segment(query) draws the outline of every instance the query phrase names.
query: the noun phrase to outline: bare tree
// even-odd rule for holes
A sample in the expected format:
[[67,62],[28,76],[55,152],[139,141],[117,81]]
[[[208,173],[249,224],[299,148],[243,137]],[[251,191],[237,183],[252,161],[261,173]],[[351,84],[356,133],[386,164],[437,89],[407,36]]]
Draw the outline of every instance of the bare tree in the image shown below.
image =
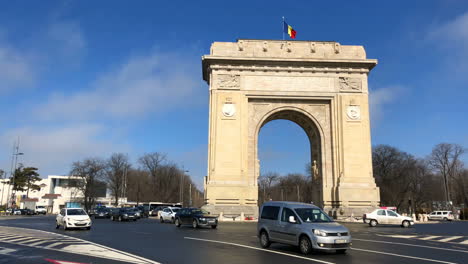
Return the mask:
[[126,182],[125,177],[127,173],[131,166],[128,160],[128,156],[124,154],[120,153],[113,153],[106,163],[106,181],[111,192],[114,198],[114,205],[117,206],[120,198],[124,193],[124,189],[126,186]]
[[153,190],[154,194],[157,198],[161,199],[160,195],[159,194],[159,186],[161,186],[161,177],[159,177],[159,170],[160,168],[166,160],[166,155],[161,153],[155,152],[151,153],[149,153],[145,154],[139,158],[138,162],[143,168],[145,170],[149,173],[152,180]]
[[[95,158],[88,158],[81,161],[77,161],[72,164],[71,175],[70,180],[76,184],[76,188],[82,192],[84,201],[84,206],[87,211],[90,210],[95,203],[97,198],[104,179],[106,173],[105,168],[105,163],[101,159]],[[75,180],[74,177],[78,177],[78,180]]]
[[[432,151],[428,159],[429,163],[434,171],[442,176],[444,184],[445,198],[447,203],[450,203],[452,201],[450,184],[451,181],[455,181],[456,184],[463,183],[459,180],[464,178],[459,176],[462,174],[463,164],[460,159],[462,154],[464,154],[465,150],[463,147],[457,144],[442,143],[435,146]],[[464,184],[461,184],[461,192],[465,194],[465,201],[466,199],[466,193],[464,189]]]

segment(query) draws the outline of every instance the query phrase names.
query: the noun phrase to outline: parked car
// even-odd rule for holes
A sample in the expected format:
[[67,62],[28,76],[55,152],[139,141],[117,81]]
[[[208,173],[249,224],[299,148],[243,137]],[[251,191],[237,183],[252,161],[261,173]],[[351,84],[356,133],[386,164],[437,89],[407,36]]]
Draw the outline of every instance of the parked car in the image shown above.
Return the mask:
[[21,213],[21,215],[34,215],[34,211],[26,208],[27,209],[19,209],[19,210]]
[[161,213],[160,214],[160,222],[163,223],[167,221],[170,221],[171,223],[175,223],[175,217],[176,213],[181,209],[178,207],[168,207],[164,209],[163,209]]
[[62,225],[65,231],[66,230],[72,228],[84,228],[88,230],[92,229],[91,228],[92,222],[88,214],[83,209],[79,208],[63,208],[57,216],[56,219],[56,229],[59,229]]
[[437,220],[450,221],[454,220],[454,216],[452,212],[450,211],[434,211],[428,215],[428,220]]
[[330,251],[334,250],[338,253],[345,253],[347,249],[351,246],[352,239],[349,230],[345,227],[332,219],[318,207],[310,204],[295,202],[276,202],[265,202],[260,209],[260,217],[257,224],[257,235],[263,248],[268,248],[273,242],[298,246],[300,250],[303,254],[308,254],[314,250]]
[[45,206],[40,205],[36,205],[35,208],[35,214],[41,214],[46,215],[46,210]]
[[13,209],[12,213],[13,212],[12,214],[15,215],[21,215],[22,213],[20,209]]
[[405,228],[414,225],[414,221],[411,217],[405,216],[403,216],[391,210],[381,209],[377,209],[372,212],[373,213],[368,213],[363,215],[363,222],[368,224],[372,227],[374,227],[380,224],[400,225]]
[[102,218],[110,218],[110,213],[108,208],[98,208],[95,213],[94,216],[95,219]]
[[202,209],[196,208],[182,208],[175,214],[175,218],[174,222],[177,227],[179,227],[182,225],[192,225],[193,228],[197,228],[203,226],[210,226],[214,229],[217,228],[218,222],[218,218],[209,214],[210,213]]
[[111,211],[110,215],[110,219],[113,221],[129,221],[131,220],[136,221],[137,219],[137,217],[134,210],[131,208],[113,208]]
[[142,218],[149,217],[149,210],[148,206],[145,206],[142,205],[134,207],[137,208],[139,210],[140,214],[140,215]]
[[167,208],[163,206],[159,206],[150,211],[150,215],[152,216],[156,216],[158,217],[160,216],[160,212],[165,208]]

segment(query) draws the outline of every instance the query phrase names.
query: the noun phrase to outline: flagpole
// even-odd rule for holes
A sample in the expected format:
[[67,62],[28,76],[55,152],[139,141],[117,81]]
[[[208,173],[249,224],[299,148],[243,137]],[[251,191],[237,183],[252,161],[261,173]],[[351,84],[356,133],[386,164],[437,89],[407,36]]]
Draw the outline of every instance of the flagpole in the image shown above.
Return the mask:
[[283,36],[283,40],[285,40],[285,36],[284,27],[285,19],[283,15],[282,20],[283,18],[282,28]]

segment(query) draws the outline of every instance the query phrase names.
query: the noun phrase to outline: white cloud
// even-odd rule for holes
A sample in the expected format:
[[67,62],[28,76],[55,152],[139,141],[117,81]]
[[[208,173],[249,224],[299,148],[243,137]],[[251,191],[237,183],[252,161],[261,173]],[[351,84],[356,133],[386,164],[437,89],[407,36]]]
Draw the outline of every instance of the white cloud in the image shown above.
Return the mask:
[[195,90],[200,82],[190,69],[195,69],[197,65],[192,65],[186,61],[176,56],[154,52],[146,56],[134,56],[116,68],[103,74],[87,89],[76,92],[72,94],[57,93],[51,96],[47,102],[39,107],[38,115],[44,119],[82,119],[136,117],[140,117],[149,113],[173,109],[185,105],[193,105],[197,100]]
[[468,43],[468,11],[450,21],[440,24],[439,24],[432,28],[428,34],[428,38],[439,41],[445,45],[458,45],[460,44],[464,46]]
[[24,53],[7,45],[0,43],[0,93],[7,92],[15,89],[19,87],[29,86],[34,83],[36,76],[32,62]]
[[[108,136],[103,139],[105,129],[102,125],[88,124],[75,124],[73,125],[57,127],[34,127],[32,126],[9,130],[0,136],[0,146],[5,150],[11,150],[13,143],[19,135],[20,141],[20,152],[26,153],[17,160],[24,163],[27,166],[33,166],[38,167],[42,176],[49,174],[65,174],[69,172],[71,163],[86,157],[105,157],[110,153],[118,151],[127,152],[130,148],[124,144],[117,144]],[[9,158],[4,158],[0,168],[10,168]]]
[[46,42],[53,47],[50,51],[52,53],[58,53],[58,57],[65,58],[69,63],[70,61],[74,62],[79,61],[86,46],[86,41],[80,26],[77,22],[69,21],[59,21],[49,25],[46,34],[45,32]]
[[369,96],[369,103],[371,120],[371,124],[375,125],[377,123],[384,117],[387,107],[396,101],[401,95],[404,91],[404,88],[401,86],[395,85],[397,86],[391,86],[380,88],[375,90],[371,90]]

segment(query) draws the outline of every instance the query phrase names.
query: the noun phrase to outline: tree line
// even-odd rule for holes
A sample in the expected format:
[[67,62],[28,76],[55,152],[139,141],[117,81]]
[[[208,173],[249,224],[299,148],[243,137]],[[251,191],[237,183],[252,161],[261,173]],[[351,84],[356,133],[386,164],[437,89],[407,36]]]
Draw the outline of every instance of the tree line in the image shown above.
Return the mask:
[[[372,153],[373,173],[377,185],[380,189],[381,206],[396,206],[400,212],[427,212],[438,209],[448,209],[468,207],[468,169],[462,161],[462,156],[466,153],[466,149],[457,144],[442,143],[433,147],[432,151],[426,158],[418,158],[413,155],[388,145],[378,145],[373,147]],[[313,192],[318,192],[318,187],[310,162],[306,167],[304,174],[295,173],[282,176],[274,172],[269,172],[261,175],[258,179],[259,193],[259,205],[268,200],[282,200],[306,202],[311,202]]]
[[120,198],[126,197],[128,201],[132,201],[138,204],[144,202],[158,202],[173,203],[182,202],[184,206],[202,206],[204,199],[203,194],[196,186],[189,175],[175,163],[169,160],[166,155],[158,152],[143,154],[138,160],[136,164],[132,164],[129,159],[128,155],[121,153],[114,153],[108,159],[94,158],[86,158],[79,161],[73,162],[70,174],[71,178],[79,177],[70,187],[77,188],[83,195],[83,206],[88,210],[96,204],[99,193],[100,186],[104,182],[113,198],[114,205],[118,205]]

